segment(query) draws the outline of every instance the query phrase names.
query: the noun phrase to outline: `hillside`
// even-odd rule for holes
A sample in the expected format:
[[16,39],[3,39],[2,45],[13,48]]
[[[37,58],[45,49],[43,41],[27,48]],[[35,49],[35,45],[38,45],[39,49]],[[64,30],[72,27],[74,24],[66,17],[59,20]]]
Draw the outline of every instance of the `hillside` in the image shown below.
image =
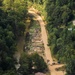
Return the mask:
[[75,73],[75,34],[75,1],[73,0],[0,0],[0,75],[36,75],[40,73],[40,74],[49,75],[74,75]]

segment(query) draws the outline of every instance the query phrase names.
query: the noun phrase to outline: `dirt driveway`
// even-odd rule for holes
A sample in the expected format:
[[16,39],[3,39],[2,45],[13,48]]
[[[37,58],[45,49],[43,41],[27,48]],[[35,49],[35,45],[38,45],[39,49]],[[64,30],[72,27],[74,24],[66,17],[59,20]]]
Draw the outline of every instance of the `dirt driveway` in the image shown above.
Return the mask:
[[53,60],[51,54],[50,48],[47,46],[48,42],[47,37],[48,39],[45,27],[45,24],[42,19],[41,16],[40,16],[34,11],[37,11],[33,8],[30,8],[28,12],[36,18],[36,19],[39,23],[40,24],[42,37],[41,37],[43,41],[45,49],[44,51],[45,55],[46,60],[45,58],[46,61],[46,63],[48,59],[50,61],[50,65],[48,65],[51,75],[64,75],[64,72],[62,71],[56,71],[55,68],[61,67],[63,64],[58,65],[60,64],[56,65],[51,66],[51,65],[53,62]]

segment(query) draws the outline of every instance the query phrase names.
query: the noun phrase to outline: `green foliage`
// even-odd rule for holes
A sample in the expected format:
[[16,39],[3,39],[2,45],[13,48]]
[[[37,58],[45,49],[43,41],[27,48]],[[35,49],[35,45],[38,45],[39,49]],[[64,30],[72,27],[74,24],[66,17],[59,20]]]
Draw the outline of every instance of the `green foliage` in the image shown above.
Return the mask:
[[2,4],[3,0],[0,0],[0,6],[2,6]]
[[12,69],[13,70],[9,70],[4,73],[0,74],[3,75],[19,75],[15,72],[17,71],[15,71]]
[[31,1],[33,3],[43,4],[43,1],[45,0],[28,0]]
[[25,23],[24,22],[20,22],[18,23],[19,33],[20,35],[24,35],[25,27]]
[[[47,70],[47,67],[46,63],[45,63],[43,58],[36,53],[32,55],[32,61],[34,62],[33,66],[35,66],[37,72],[43,72]],[[41,66],[43,67],[40,67]]]
[[[72,66],[73,68],[72,64],[75,66],[75,64],[72,62],[75,62],[75,61],[72,61],[71,63],[71,59],[74,60],[75,56],[75,30],[74,32],[75,27],[73,26],[71,25],[73,25],[72,22],[75,18],[74,18],[75,16],[73,12],[75,11],[74,6],[75,8],[75,1],[73,0],[47,0],[46,6],[45,10],[46,8],[47,14],[47,25],[46,27],[48,31],[48,44],[51,48],[51,49],[53,56],[54,56],[60,61],[69,65],[67,65],[67,69],[66,72],[67,70],[67,75],[74,75],[74,69],[75,67],[73,69]],[[72,30],[69,30],[69,28],[72,28]]]
[[14,56],[16,49],[17,51],[16,47],[16,43],[18,42],[16,42],[19,36],[24,35],[25,29],[25,20],[27,13],[27,7],[26,0],[17,0],[17,3],[16,0],[0,0],[0,71],[1,69],[0,73],[1,73],[0,75],[17,75],[17,73],[15,67],[15,61],[16,61],[13,56]]
[[[20,63],[21,65],[19,69],[19,73],[23,74],[24,75],[30,75],[37,72],[43,72],[47,70],[47,66],[46,63],[45,63],[43,58],[36,53],[31,55],[28,55],[24,53],[23,55],[22,53],[22,56],[20,60]],[[34,70],[33,68],[34,66]],[[41,66],[43,67],[40,67]]]
[[75,60],[73,59],[69,60],[69,61],[66,67],[67,74],[65,75],[74,75],[75,73]]

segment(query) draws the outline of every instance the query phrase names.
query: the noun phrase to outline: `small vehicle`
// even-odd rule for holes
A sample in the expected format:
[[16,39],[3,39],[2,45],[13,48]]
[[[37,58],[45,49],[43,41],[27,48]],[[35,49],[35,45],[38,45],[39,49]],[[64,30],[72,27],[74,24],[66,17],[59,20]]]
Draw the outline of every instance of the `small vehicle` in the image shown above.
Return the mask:
[[48,63],[50,60],[47,60]]
[[52,65],[55,65],[55,62],[53,62]]
[[58,61],[58,64],[60,64],[60,61]]
[[47,60],[47,64],[50,65],[50,60]]

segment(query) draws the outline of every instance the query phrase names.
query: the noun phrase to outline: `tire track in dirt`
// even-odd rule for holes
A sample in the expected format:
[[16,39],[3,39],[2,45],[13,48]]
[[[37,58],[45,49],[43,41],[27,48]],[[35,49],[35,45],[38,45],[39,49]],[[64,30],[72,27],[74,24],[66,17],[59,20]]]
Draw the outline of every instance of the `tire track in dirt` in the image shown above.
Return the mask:
[[[44,46],[45,47],[45,50],[44,53],[45,53],[45,57],[47,58],[45,59],[47,64],[47,60],[50,60],[50,65],[48,65],[48,68],[49,68],[51,75],[64,75],[63,71],[56,71],[55,68],[62,67],[63,66],[63,64],[57,65],[57,66],[56,65],[51,66],[52,63],[53,63],[52,56],[51,56],[51,51],[50,51],[50,48],[47,45],[48,44],[48,40],[47,40],[48,37],[47,37],[46,29],[45,29],[45,24],[42,19],[36,12],[34,12],[35,10],[34,8],[30,8],[28,12],[30,14],[33,15],[37,20],[39,22],[41,28],[42,40],[43,40]],[[56,66],[56,67],[55,67]]]

